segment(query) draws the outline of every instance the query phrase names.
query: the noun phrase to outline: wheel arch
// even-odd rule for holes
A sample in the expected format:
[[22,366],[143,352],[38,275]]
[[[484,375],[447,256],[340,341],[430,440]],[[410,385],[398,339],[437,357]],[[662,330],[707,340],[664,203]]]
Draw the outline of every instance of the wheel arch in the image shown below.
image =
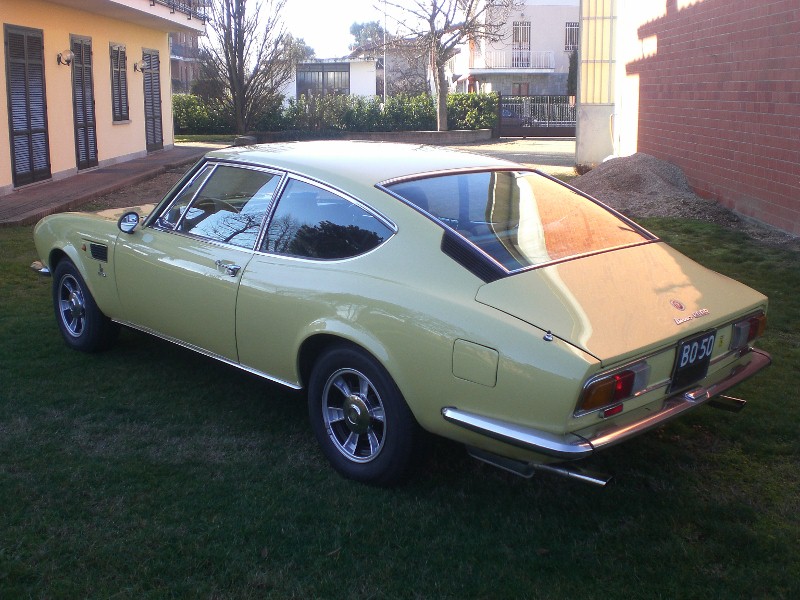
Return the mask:
[[324,333],[320,332],[307,337],[300,346],[298,353],[298,364],[299,384],[306,389],[315,363],[322,354],[333,346],[349,347],[369,354],[377,362],[392,376],[386,365],[385,357],[389,356],[381,345],[379,354],[385,358],[382,359],[362,342],[355,340],[340,333]]
[[94,292],[88,281],[89,279],[88,274],[76,248],[72,244],[67,244],[52,248],[49,253],[48,258],[48,267],[53,274],[59,263],[65,259],[70,261],[78,270],[92,293]]

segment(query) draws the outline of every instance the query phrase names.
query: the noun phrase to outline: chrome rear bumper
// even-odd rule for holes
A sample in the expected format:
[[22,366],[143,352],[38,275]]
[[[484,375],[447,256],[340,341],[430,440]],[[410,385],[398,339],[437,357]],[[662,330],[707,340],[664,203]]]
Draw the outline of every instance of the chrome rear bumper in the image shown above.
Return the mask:
[[559,435],[521,426],[505,421],[460,410],[455,407],[444,407],[441,414],[447,421],[496,440],[539,453],[565,460],[574,460],[588,456],[596,450],[617,444],[657,427],[723,393],[771,364],[771,356],[762,350],[750,349],[750,362],[735,367],[727,377],[707,387],[698,387],[666,399],[660,409],[632,422],[609,422],[607,427],[598,429],[588,437],[572,434]]

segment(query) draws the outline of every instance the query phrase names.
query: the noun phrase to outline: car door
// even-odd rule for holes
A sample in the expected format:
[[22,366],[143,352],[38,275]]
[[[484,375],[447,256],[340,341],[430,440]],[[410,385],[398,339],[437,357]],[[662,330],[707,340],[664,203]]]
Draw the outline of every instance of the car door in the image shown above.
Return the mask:
[[209,163],[198,172],[160,213],[149,220],[147,225],[130,236],[122,236],[115,250],[115,272],[124,321],[139,328],[234,362],[238,361],[236,338],[236,300],[241,276],[251,259],[260,228],[281,178],[280,174],[253,168]]

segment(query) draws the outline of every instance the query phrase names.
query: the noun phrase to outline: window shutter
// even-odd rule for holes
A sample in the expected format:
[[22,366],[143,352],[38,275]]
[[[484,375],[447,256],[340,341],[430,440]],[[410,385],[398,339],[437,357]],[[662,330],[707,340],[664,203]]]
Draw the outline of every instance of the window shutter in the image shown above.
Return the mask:
[[72,36],[71,45],[74,56],[72,64],[75,139],[76,143],[76,161],[78,169],[82,169],[96,166],[98,162],[95,109],[93,85],[93,67],[92,44],[90,39]]
[[161,105],[160,74],[160,59],[157,51],[143,50],[143,59],[147,66],[143,72],[144,91],[146,142],[147,150],[151,151],[163,148],[163,139]]
[[124,121],[129,119],[126,53],[125,46],[111,45],[110,49],[111,61],[112,112],[114,121]]
[[43,47],[43,35],[41,31],[5,25],[6,56],[6,75],[8,92],[10,136],[14,185],[18,186],[50,178],[49,148],[47,126]]

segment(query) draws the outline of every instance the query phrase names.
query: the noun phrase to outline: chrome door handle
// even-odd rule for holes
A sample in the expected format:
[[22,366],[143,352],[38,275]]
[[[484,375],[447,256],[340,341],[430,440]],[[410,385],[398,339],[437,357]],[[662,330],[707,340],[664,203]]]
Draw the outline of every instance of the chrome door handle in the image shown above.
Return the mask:
[[235,277],[241,269],[241,266],[231,263],[225,263],[221,260],[216,260],[215,264],[219,270],[232,277]]

